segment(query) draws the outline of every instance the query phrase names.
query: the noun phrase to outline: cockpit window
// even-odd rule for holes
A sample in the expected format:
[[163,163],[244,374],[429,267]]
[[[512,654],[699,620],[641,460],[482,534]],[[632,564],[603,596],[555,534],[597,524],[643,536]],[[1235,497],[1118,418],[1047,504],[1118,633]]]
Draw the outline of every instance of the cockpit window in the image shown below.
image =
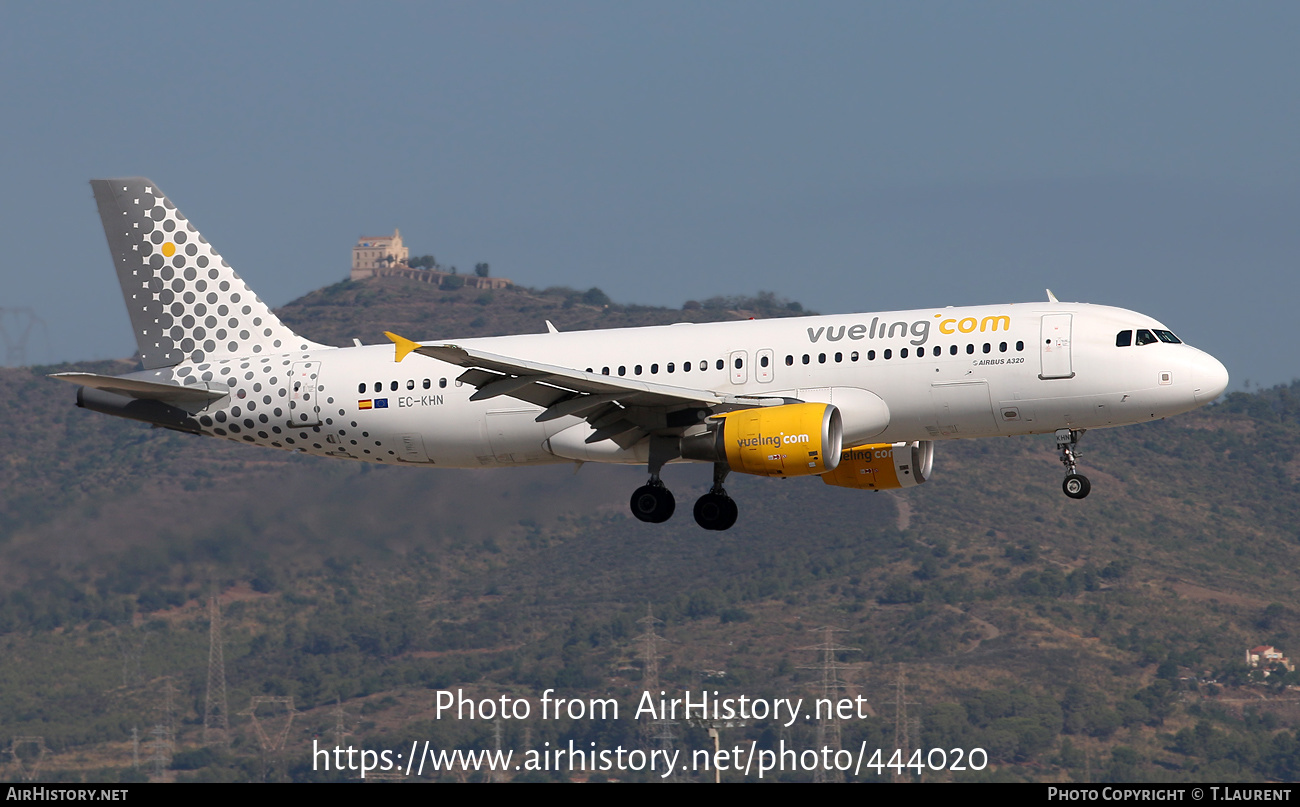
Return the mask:
[[1155,343],[1157,339],[1151,331],[1146,329],[1138,329],[1136,332],[1137,337],[1136,344],[1139,346]]
[[1181,340],[1168,330],[1155,330],[1154,332],[1161,342],[1172,344],[1181,344]]
[[1117,347],[1124,347],[1131,346],[1133,332],[1130,330],[1120,331],[1117,335],[1115,343]]

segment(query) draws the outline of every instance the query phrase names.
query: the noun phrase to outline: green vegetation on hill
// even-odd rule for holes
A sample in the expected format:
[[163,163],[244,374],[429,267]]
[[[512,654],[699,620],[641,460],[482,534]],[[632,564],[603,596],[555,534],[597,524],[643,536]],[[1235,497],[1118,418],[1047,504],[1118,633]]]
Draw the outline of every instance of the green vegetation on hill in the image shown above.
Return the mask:
[[[477,697],[537,697],[548,687],[567,697],[616,697],[624,719],[504,722],[504,748],[573,742],[645,747],[644,727],[627,718],[642,688],[641,641],[647,604],[659,620],[661,689],[716,689],[727,695],[813,698],[820,694],[819,626],[832,625],[850,692],[868,697],[873,716],[843,724],[843,746],[893,749],[895,679],[902,669],[922,748],[985,748],[989,770],[922,778],[1147,781],[1293,779],[1300,775],[1300,701],[1280,674],[1261,682],[1241,663],[1245,648],[1262,643],[1300,652],[1300,505],[1300,384],[1247,394],[1169,421],[1087,433],[1082,461],[1095,486],[1086,501],[1065,499],[1051,437],[940,442],[933,481],[904,494],[873,494],[828,487],[815,480],[734,479],[728,487],[743,505],[737,528],[719,535],[698,530],[683,507],[708,486],[707,468],[672,465],[664,476],[678,496],[679,516],[665,525],[645,525],[626,515],[626,496],[644,478],[640,469],[593,467],[461,472],[353,465],[181,435],[75,409],[71,386],[43,378],[41,370],[0,370],[0,394],[11,416],[0,443],[0,720],[9,734],[45,737],[47,780],[130,778],[130,733],[165,721],[162,677],[173,681],[177,748],[166,779],[337,778],[310,768],[312,736],[332,741],[338,700],[353,745],[395,748],[426,740],[449,747],[492,747],[490,723],[433,719],[433,689],[462,687]],[[388,280],[330,286],[284,308],[285,320],[312,338],[342,344],[392,329],[420,338],[542,329],[547,318],[563,329],[795,313],[773,297],[706,303],[683,311],[589,304],[569,290],[495,292],[492,299]],[[201,748],[209,637],[204,597],[215,588],[223,602],[233,747],[227,754]],[[254,695],[292,695],[298,712],[283,756],[260,756],[245,709]],[[812,747],[815,728],[760,721],[727,732],[726,742]],[[681,724],[678,743],[689,750],[713,747],[701,728]]]
[[367,344],[386,342],[383,331],[395,331],[417,340],[543,332],[548,319],[562,331],[596,329],[803,315],[808,314],[799,303],[785,300],[767,291],[753,296],[715,297],[702,301],[688,301],[681,310],[614,303],[598,288],[582,291],[556,286],[541,290],[519,287],[488,291],[466,288],[449,289],[401,278],[378,278],[361,281],[346,280],[308,294],[284,306],[277,313],[288,326],[319,342],[335,345],[351,345],[354,337]]

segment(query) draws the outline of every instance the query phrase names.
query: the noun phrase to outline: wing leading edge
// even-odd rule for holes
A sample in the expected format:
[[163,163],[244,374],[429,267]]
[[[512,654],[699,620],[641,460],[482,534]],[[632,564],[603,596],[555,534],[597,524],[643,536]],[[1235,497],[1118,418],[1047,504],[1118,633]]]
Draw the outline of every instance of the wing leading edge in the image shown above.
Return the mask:
[[653,434],[679,434],[714,414],[741,409],[790,403],[794,400],[777,397],[740,396],[593,373],[485,352],[453,344],[421,345],[388,332],[396,347],[395,360],[400,361],[413,352],[466,369],[456,380],[477,388],[470,400],[485,400],[504,395],[544,408],[535,420],[543,422],[566,416],[584,417],[594,430],[585,440],[587,444],[609,439],[626,448]]

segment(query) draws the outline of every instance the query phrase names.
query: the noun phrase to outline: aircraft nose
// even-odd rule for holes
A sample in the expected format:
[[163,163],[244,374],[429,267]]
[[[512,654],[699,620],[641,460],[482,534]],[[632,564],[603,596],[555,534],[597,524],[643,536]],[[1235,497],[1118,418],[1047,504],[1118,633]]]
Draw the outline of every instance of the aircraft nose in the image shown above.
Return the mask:
[[1229,383],[1229,374],[1223,364],[1209,354],[1201,353],[1195,360],[1193,373],[1194,395],[1198,403],[1207,403],[1215,399],[1225,391]]

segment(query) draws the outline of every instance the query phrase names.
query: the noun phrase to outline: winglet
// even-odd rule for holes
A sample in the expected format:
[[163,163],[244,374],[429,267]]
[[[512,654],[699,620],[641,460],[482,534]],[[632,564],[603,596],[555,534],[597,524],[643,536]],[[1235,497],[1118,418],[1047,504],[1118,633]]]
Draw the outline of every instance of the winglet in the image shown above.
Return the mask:
[[384,335],[394,343],[395,347],[395,362],[401,362],[408,355],[420,347],[419,343],[410,340],[391,332],[384,332]]
[[558,329],[556,328],[550,320],[546,320],[545,323],[548,329],[548,333],[559,333]]
[[1059,301],[1053,293],[1050,289],[1046,289],[1046,293],[1048,298],[1048,301],[1052,303],[1058,303]]

